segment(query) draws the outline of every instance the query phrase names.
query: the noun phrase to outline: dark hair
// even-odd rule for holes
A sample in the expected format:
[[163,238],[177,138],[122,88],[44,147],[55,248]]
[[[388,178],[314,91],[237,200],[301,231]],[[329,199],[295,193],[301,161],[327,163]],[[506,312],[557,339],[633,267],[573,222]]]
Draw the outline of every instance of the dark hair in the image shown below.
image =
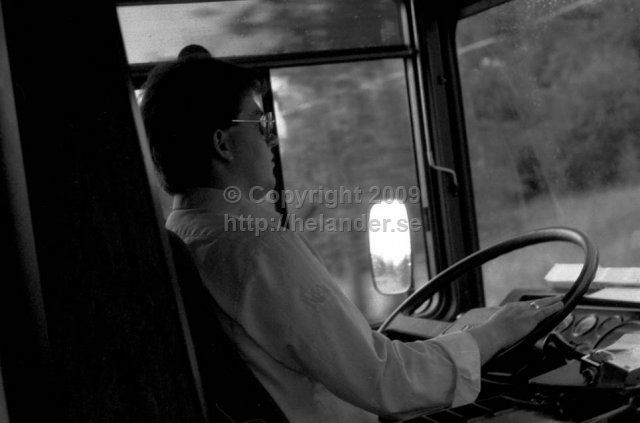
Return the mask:
[[189,57],[197,56],[204,57],[213,57],[207,49],[200,45],[195,44],[191,44],[186,46],[180,51],[178,55],[178,59],[183,59]]
[[201,55],[185,57],[170,63],[156,66],[151,72],[143,87],[141,110],[154,163],[164,189],[170,194],[180,193],[190,188],[209,186],[211,182],[211,161],[213,157],[213,135],[216,129],[227,129],[240,112],[241,104],[246,95],[252,92],[263,93],[264,85],[255,71]]

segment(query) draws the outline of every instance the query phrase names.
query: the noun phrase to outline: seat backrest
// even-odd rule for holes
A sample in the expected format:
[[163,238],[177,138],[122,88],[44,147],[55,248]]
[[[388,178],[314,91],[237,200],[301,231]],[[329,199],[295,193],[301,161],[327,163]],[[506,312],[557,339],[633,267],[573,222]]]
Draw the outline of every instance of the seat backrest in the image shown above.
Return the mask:
[[175,233],[168,231],[176,271],[185,307],[200,373],[206,403],[211,421],[235,423],[254,422],[274,423],[289,422],[283,413],[240,356],[233,342],[227,337],[218,321],[215,311],[216,307],[215,301],[204,285],[188,248]]

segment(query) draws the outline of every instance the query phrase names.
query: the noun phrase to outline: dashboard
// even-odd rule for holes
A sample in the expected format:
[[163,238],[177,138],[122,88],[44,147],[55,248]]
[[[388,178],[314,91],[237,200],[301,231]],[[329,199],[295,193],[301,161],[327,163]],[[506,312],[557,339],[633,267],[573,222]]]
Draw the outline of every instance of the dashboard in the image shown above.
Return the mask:
[[[476,402],[461,407],[437,410],[405,421],[410,422],[450,423],[481,422],[501,423],[506,422],[584,422],[595,423],[640,421],[640,413],[638,405],[640,398],[640,385],[609,387],[604,387],[583,382],[584,361],[580,359],[594,351],[608,347],[625,334],[640,333],[640,304],[631,302],[597,299],[584,297],[578,305],[553,331],[554,336],[562,340],[566,351],[571,351],[550,371],[548,367],[539,374],[553,382],[546,385],[537,383],[538,377],[528,379],[523,383],[500,387],[490,386],[484,378],[482,392]],[[469,326],[464,322],[443,322],[405,314],[388,327],[390,336],[401,339],[430,338],[454,329],[459,330]],[[516,301],[530,301],[554,294],[540,291],[513,290],[502,303]],[[546,343],[551,337],[546,337],[535,344],[542,355],[546,354]],[[573,386],[567,380],[579,381]],[[484,313],[491,314],[493,310],[489,309]]]
[[[636,331],[640,331],[640,304],[629,302],[595,299],[584,297],[579,304],[553,331],[558,334],[578,352],[582,354],[588,354],[594,349],[607,347],[618,339],[624,333]],[[546,295],[514,290],[502,303],[514,301],[529,301],[541,298]]]

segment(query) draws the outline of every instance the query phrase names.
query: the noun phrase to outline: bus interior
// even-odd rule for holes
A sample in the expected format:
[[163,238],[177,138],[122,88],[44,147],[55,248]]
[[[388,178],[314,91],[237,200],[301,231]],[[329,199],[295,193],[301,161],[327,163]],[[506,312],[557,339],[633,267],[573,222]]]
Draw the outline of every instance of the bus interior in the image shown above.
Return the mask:
[[[0,114],[3,277],[0,286],[0,421],[132,422],[251,421],[223,414],[207,387],[215,367],[198,350],[200,329],[189,318],[199,295],[182,286],[180,255],[163,226],[171,204],[154,173],[139,109],[146,77],[154,66],[175,59],[186,46],[201,46],[215,57],[255,69],[270,86],[262,105],[275,116],[279,145],[273,148],[277,184],[269,200],[290,227],[301,230],[320,253],[335,280],[373,326],[395,340],[425,339],[478,324],[504,302],[564,295],[564,309],[510,349],[502,352],[483,368],[483,388],[477,401],[462,407],[439,409],[404,420],[414,422],[640,422],[640,77],[640,0],[295,0],[121,0],[114,2],[32,2],[0,0]],[[218,378],[241,403],[256,403],[264,422],[284,421],[257,387],[235,386],[245,379],[228,372]],[[374,213],[411,223],[409,230],[372,231]]]

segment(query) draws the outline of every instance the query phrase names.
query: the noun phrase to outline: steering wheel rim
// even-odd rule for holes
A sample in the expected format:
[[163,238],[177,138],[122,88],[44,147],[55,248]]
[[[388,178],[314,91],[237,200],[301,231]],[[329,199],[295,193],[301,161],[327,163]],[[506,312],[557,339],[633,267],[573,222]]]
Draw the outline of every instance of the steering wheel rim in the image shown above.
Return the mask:
[[598,251],[596,246],[590,238],[582,232],[575,229],[564,227],[553,227],[535,230],[501,242],[485,249],[476,252],[457,262],[434,277],[425,285],[414,292],[394,310],[379,328],[378,332],[383,333],[398,314],[415,308],[426,301],[448,284],[472,270],[500,256],[525,247],[547,242],[564,241],[581,247],[584,252],[585,260],[580,273],[568,292],[564,295],[562,300],[564,305],[562,309],[541,322],[528,334],[515,343],[500,351],[489,360],[485,365],[499,361],[525,347],[534,345],[536,341],[548,333],[560,323],[575,307],[584,294],[595,277],[598,267]]

